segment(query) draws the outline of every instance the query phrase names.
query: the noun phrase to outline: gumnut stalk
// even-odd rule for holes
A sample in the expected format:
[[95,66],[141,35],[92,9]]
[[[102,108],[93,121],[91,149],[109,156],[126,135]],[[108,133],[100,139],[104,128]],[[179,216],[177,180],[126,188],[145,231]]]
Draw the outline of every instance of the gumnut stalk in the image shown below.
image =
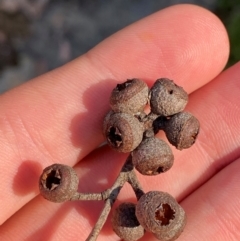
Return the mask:
[[121,204],[113,211],[113,213],[111,221],[113,229],[118,236],[122,239],[126,241],[134,241],[138,240],[143,236],[145,232],[144,228],[140,225],[137,219],[135,214],[135,210],[136,204],[125,202]]
[[172,151],[168,144],[164,141],[154,137],[149,137],[151,138],[145,138],[140,144],[132,153],[132,159],[134,167],[142,174],[145,175],[156,175],[165,172],[171,168],[173,164],[174,158]]
[[123,83],[117,85],[113,90],[111,94],[110,101],[110,105],[113,111],[116,112],[121,112],[133,114],[143,111],[148,101],[148,95],[149,89],[147,85],[144,81],[134,78],[136,79],[130,79]]
[[120,152],[125,152],[123,153],[129,152],[135,149],[141,142],[143,137],[144,127],[143,125],[137,118],[130,114],[126,113],[115,113],[111,110],[106,116],[104,120],[103,129],[104,134],[110,147]]
[[156,114],[160,116],[170,116],[179,112],[183,110],[185,107],[188,101],[188,95],[183,88],[175,84],[173,81],[166,78],[161,78],[156,81],[150,90],[150,101],[151,111]]
[[185,213],[183,209],[171,195],[165,192],[155,191],[150,191],[142,196],[139,200],[136,206],[136,216],[140,224],[148,231],[152,232],[159,240],[164,241],[172,241],[178,238],[185,226],[186,222],[186,217]]
[[79,180],[75,171],[72,167],[60,164],[53,164],[53,165],[46,167],[43,171],[40,177],[39,182],[39,186],[40,194],[46,199],[53,202],[58,202],[58,203],[70,200],[77,191],[79,182]]

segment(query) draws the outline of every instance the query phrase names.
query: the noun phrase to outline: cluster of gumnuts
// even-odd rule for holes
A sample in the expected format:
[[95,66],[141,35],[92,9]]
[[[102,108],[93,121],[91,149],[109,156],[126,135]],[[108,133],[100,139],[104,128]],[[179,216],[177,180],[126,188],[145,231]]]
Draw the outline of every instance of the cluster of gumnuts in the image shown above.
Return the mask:
[[[113,229],[119,237],[127,241],[135,241],[141,238],[146,231],[152,232],[157,239],[163,241],[173,241],[180,235],[183,230],[186,223],[186,215],[183,209],[171,195],[165,192],[157,191],[152,191],[144,193],[140,185],[134,172],[134,168],[143,175],[156,175],[165,172],[171,168],[173,164],[174,158],[171,148],[165,141],[160,139],[155,136],[160,130],[164,131],[169,142],[179,150],[185,149],[191,147],[194,143],[199,132],[199,122],[191,113],[183,111],[188,101],[188,96],[182,87],[178,86],[171,80],[165,78],[157,79],[153,86],[149,89],[146,83],[139,79],[132,79],[116,86],[111,93],[110,102],[111,109],[104,118],[103,127],[103,132],[107,140],[108,145],[117,151],[126,153],[131,152],[113,187],[99,194],[82,194],[77,192],[78,184],[78,179],[76,174],[72,168],[61,164],[55,164],[45,169],[40,177],[39,186],[41,194],[50,201],[59,202],[70,200],[110,200],[111,207],[124,182],[129,182],[132,186],[137,198],[137,203],[133,203],[125,202],[121,204],[113,211],[112,220]],[[95,240],[99,232],[100,223],[105,222],[105,216],[109,213],[103,212],[97,226],[87,240]]]

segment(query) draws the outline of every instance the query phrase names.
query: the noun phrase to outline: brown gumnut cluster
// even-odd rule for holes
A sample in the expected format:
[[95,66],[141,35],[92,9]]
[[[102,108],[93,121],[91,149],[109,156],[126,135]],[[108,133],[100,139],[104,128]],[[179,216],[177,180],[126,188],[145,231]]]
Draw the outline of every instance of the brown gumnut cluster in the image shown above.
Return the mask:
[[[144,192],[135,173],[136,170],[143,175],[151,176],[166,172],[172,167],[174,161],[174,157],[171,149],[168,143],[160,139],[155,136],[160,130],[164,131],[169,142],[171,144],[180,150],[188,148],[194,144],[199,132],[199,121],[191,113],[183,111],[188,101],[188,96],[182,87],[176,85],[173,81],[166,78],[158,79],[150,89],[145,82],[136,78],[117,85],[113,90],[110,97],[110,105],[111,109],[106,115],[103,122],[103,133],[106,138],[108,145],[115,150],[126,153],[130,153],[115,182],[112,187],[100,193],[81,193],[77,191],[78,187],[78,178],[73,168],[60,164],[54,164],[44,169],[39,181],[39,187],[41,195],[48,200],[55,202],[62,202],[70,200],[104,200],[104,207],[97,222],[92,231],[86,240],[91,241],[96,240],[99,233],[106,220],[109,213],[123,185],[127,182],[131,185],[136,196],[137,202],[135,203],[123,202],[113,211],[111,221],[113,229],[120,238],[126,241],[135,241],[140,239],[146,232],[151,232],[159,241],[172,241],[177,239],[185,227],[186,221],[186,215],[183,209],[171,195],[165,192],[157,191]],[[147,106],[150,107],[150,112],[145,112]]]

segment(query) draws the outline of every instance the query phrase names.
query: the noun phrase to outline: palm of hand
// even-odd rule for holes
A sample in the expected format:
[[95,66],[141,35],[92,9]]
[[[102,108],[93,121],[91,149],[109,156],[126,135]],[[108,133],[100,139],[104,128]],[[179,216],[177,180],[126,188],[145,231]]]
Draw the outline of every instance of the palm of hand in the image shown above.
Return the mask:
[[[149,82],[161,76],[165,76],[173,79],[191,94],[187,109],[199,118],[202,127],[198,140],[192,148],[184,152],[174,151],[175,163],[172,169],[164,175],[148,178],[138,175],[144,190],[161,190],[169,192],[178,199],[186,211],[189,222],[179,240],[240,240],[238,207],[240,202],[238,183],[240,129],[239,122],[240,110],[238,105],[240,85],[238,80],[240,68],[239,63],[219,74],[227,60],[229,49],[227,35],[220,21],[210,13],[198,7],[186,5],[179,5],[161,11],[121,31],[103,42],[85,55],[58,69],[1,96],[0,116],[1,174],[0,181],[1,219],[0,236],[2,240],[84,240],[93,226],[101,208],[98,204],[71,202],[60,205],[53,204],[38,196],[37,180],[42,168],[56,162],[74,165],[80,160],[76,167],[80,180],[79,189],[83,192],[96,192],[107,188],[114,180],[125,158],[124,154],[115,153],[105,146],[97,148],[103,140],[101,129],[102,119],[108,108],[108,98],[104,99],[116,83],[136,75]],[[117,240],[108,222],[98,240]],[[130,200],[134,195],[126,185],[119,196],[119,200]],[[150,234],[142,240],[155,240]]]

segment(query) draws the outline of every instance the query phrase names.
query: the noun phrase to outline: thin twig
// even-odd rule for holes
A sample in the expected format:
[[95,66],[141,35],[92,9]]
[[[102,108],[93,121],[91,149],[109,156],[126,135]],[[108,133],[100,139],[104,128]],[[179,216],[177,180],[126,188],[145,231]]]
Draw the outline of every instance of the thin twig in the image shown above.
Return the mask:
[[134,168],[132,162],[131,155],[129,155],[120,172],[112,187],[100,193],[95,193],[93,194],[89,193],[83,194],[85,193],[76,193],[72,199],[73,200],[105,200],[104,206],[100,215],[97,222],[86,240],[87,241],[96,241],[97,238],[102,228],[106,221],[112,206],[116,200],[119,193],[121,189],[126,182],[129,182],[132,186],[136,196],[138,200],[144,193],[135,173]]
[[104,200],[102,193],[82,193],[76,192],[71,199],[71,201],[80,200]]
[[87,241],[95,241],[107,219],[109,213],[111,209],[112,203],[111,204],[111,199],[107,199],[105,202],[104,207],[94,227],[86,240]]
[[144,193],[144,192],[140,183],[137,177],[134,169],[129,173],[128,178],[128,182],[131,186],[136,196],[137,200],[141,199],[140,198]]

